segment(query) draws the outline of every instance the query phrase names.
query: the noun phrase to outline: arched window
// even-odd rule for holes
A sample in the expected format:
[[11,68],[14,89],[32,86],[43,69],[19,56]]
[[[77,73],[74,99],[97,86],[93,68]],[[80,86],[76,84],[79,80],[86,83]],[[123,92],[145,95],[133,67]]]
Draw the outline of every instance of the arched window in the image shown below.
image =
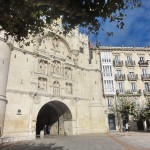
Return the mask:
[[58,81],[55,81],[53,84],[53,91],[54,95],[59,96],[60,94],[60,85]]

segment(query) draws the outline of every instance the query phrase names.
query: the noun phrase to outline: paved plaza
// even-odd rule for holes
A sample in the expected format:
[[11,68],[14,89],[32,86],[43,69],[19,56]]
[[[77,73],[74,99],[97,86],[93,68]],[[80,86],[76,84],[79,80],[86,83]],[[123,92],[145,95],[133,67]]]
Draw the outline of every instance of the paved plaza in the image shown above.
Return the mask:
[[0,147],[1,150],[150,150],[150,133],[131,132],[130,135],[126,133],[124,136],[122,133],[116,132],[110,132],[112,133],[104,134],[90,134],[86,135],[70,136],[48,136],[48,135],[43,139],[38,139],[30,141],[22,142],[18,142],[10,144],[2,144]]

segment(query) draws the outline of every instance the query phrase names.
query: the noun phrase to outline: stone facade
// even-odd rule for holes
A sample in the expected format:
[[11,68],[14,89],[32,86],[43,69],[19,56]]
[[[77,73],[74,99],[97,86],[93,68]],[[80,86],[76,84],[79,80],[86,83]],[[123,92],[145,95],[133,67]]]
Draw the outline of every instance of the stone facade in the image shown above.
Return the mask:
[[[117,129],[118,131],[119,126],[118,122],[120,118],[116,112],[116,114],[112,111],[113,109],[112,108],[117,105],[118,100],[122,98],[126,99],[130,99],[130,100],[135,102],[138,106],[142,106],[150,97],[150,67],[149,63],[150,53],[150,49],[149,47],[143,48],[145,47],[109,47],[101,46],[98,50],[100,55],[102,75],[103,85],[103,96],[105,99],[105,104],[107,111],[108,117],[108,121],[109,129],[112,130]],[[147,124],[146,121],[142,122],[142,120],[137,122],[135,121],[131,118],[129,118],[130,122],[130,129],[133,130],[143,130],[147,131],[147,128],[150,128],[150,124],[148,120],[147,119]],[[125,120],[122,120],[122,125],[124,124]]]
[[[1,52],[0,57],[0,82],[3,86],[0,87],[0,116],[1,138],[4,142],[8,141],[27,140],[34,139],[40,135],[40,131],[43,130],[46,124],[46,131],[49,125],[51,126],[50,130],[50,134],[55,135],[69,135],[106,132],[110,130],[118,130],[118,122],[117,115],[112,111],[112,107],[120,96],[122,96],[126,90],[132,90],[130,95],[124,95],[140,103],[145,102],[147,97],[149,97],[149,83],[150,79],[148,74],[150,71],[149,62],[150,48],[118,47],[100,47],[97,49],[89,48],[88,41],[88,37],[79,33],[77,29],[66,35],[59,35],[51,36],[48,31],[44,36],[38,36],[30,39],[30,46],[20,43],[16,43],[12,46],[12,40],[6,43],[1,37],[0,42],[0,48]],[[137,128],[136,122],[133,122],[133,129]]]
[[99,54],[94,52],[93,53],[93,59],[90,60],[89,53],[88,37],[78,33],[78,30],[74,30],[72,33],[65,36],[59,35],[52,37],[47,33],[45,36],[41,36],[31,39],[30,47],[20,43],[14,43],[14,47],[11,53],[8,81],[6,92],[7,101],[8,101],[5,114],[4,128],[2,137],[4,141],[26,140],[34,139],[44,127],[50,125],[51,129],[50,134],[59,135],[65,134],[70,135],[92,133],[106,132],[107,130],[106,124],[107,122],[105,113],[104,100],[102,96],[102,88],[100,72],[100,67]]

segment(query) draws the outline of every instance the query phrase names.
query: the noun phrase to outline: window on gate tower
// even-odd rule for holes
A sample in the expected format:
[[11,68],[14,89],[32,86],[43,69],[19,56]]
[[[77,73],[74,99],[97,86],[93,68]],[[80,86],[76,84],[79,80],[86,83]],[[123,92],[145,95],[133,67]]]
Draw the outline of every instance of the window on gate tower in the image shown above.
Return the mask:
[[108,107],[112,107],[113,105],[113,99],[112,98],[108,98]]

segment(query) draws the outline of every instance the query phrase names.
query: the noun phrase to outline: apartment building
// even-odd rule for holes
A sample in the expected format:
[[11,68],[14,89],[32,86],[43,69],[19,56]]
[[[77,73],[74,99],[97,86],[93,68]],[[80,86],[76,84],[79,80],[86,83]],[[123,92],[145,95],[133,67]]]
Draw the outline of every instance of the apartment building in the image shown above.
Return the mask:
[[[109,130],[110,129],[111,130],[118,129],[118,123],[117,114],[114,113],[112,108],[116,105],[118,100],[122,98],[127,99],[129,99],[133,101],[138,105],[144,105],[144,104],[150,97],[150,67],[149,63],[150,57],[150,49],[148,46],[147,48],[141,47],[116,47],[100,46],[99,49],[101,65],[101,71],[103,87],[103,95],[107,109]],[[142,121],[135,122],[132,118],[130,118],[131,130],[146,130],[149,125],[149,121],[143,123]]]

